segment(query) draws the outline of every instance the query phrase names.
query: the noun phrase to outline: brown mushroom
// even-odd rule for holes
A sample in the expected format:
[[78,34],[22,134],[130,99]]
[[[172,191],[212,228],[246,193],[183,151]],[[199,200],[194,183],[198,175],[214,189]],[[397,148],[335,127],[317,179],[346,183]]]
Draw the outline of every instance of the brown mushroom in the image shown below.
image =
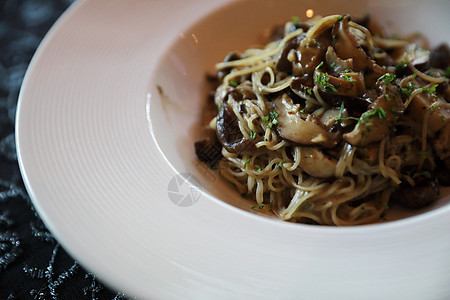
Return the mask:
[[398,90],[394,85],[388,84],[383,90],[382,95],[369,106],[369,110],[362,114],[358,122],[355,127],[351,132],[344,134],[344,139],[349,143],[355,146],[365,146],[373,142],[380,141],[389,133],[390,127],[394,124],[398,117],[404,110],[404,106]]
[[[293,62],[293,66],[292,71],[294,76],[301,76],[311,74],[314,70],[323,60],[328,47],[331,43],[331,34],[330,30],[337,19],[336,16],[329,16],[322,19],[311,28],[308,31],[300,43],[300,45],[296,51],[297,60]],[[312,78],[308,78],[308,85],[312,87]]]
[[349,29],[350,16],[345,16],[334,25],[332,30],[333,40],[332,44],[339,58],[346,60],[347,59],[353,59],[353,70],[357,72],[364,72],[364,77],[366,86],[373,86],[378,78],[387,73],[393,73],[393,71],[385,69],[378,65],[374,60],[369,57],[360,45],[358,45],[356,37]]
[[338,57],[333,47],[329,46],[325,55],[325,57],[327,64],[331,69],[334,73],[338,73],[343,72],[346,70],[353,70],[353,59],[351,58],[345,59],[345,60]]
[[402,183],[393,193],[391,197],[394,202],[399,204],[402,206],[413,209],[417,209],[425,207],[436,201],[439,195],[440,190],[438,181],[436,177],[427,178],[424,176],[420,176],[415,178],[416,185],[412,186],[408,183]]
[[218,113],[216,125],[217,133],[217,137],[220,142],[226,150],[232,153],[238,153],[255,150],[256,148],[254,141],[250,139],[244,137],[239,127],[238,120],[233,111],[231,107],[225,102],[223,102],[220,108]]
[[406,48],[404,54],[400,60],[396,62],[397,64],[402,62],[403,61],[407,61],[417,69],[421,71],[429,70],[430,66],[430,52],[427,50],[418,47],[414,44],[409,44]]
[[334,95],[340,95],[352,97],[361,97],[365,92],[364,76],[362,74],[351,71],[346,71],[348,72],[338,74],[338,77],[321,72],[316,69],[314,75],[315,84],[324,92],[328,92]]
[[446,101],[428,93],[418,93],[412,100],[407,109],[408,113],[416,120],[423,120],[428,113],[427,127],[430,134],[434,134],[450,122],[450,103],[447,103]]
[[274,99],[274,107],[278,115],[277,121],[278,121],[277,129],[280,136],[295,143],[302,145],[316,145],[328,148],[334,147],[340,141],[340,134],[337,132],[333,132],[323,124],[316,118],[311,115],[303,114],[300,111],[300,104],[294,104],[291,98],[286,93]]
[[337,160],[323,153],[319,148],[313,147],[300,147],[300,159],[299,166],[303,171],[307,173],[311,176],[319,178],[326,178],[334,176],[337,164]]
[[305,34],[301,34],[287,41],[279,55],[276,66],[276,69],[283,72],[288,73],[292,72],[292,62],[288,60],[288,55],[291,50],[296,49],[299,47],[301,40],[303,40],[305,36]]

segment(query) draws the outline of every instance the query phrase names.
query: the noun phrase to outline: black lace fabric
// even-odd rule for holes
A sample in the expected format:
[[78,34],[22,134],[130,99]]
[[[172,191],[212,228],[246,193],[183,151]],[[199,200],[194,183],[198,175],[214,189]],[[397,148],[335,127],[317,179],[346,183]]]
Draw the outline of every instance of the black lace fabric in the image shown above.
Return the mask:
[[15,146],[14,127],[17,100],[21,84],[30,60],[42,39],[56,20],[74,0],[1,0],[0,5],[0,153],[0,299],[126,299],[124,294],[107,288],[92,274],[84,270],[82,266],[68,255],[55,238],[47,229],[34,209],[25,189],[19,171]]

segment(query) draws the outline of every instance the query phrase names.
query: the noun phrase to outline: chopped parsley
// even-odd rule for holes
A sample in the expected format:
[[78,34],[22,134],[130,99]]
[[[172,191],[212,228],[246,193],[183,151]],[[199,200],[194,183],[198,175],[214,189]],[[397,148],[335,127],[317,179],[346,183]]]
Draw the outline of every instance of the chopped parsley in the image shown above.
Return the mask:
[[343,74],[344,80],[347,81],[353,82],[356,81],[354,78],[346,74]]
[[264,208],[266,206],[263,204],[259,204],[261,205],[256,205],[251,207],[252,210],[260,210]]
[[255,171],[260,172],[262,170],[260,166],[259,165],[255,165],[255,169],[256,167]]
[[307,93],[310,95],[312,95],[312,90],[311,89],[307,89]]
[[278,113],[276,111],[273,111],[269,112],[269,117],[272,121],[272,124],[276,125],[277,123],[278,125],[278,119],[277,121]]
[[413,83],[409,82],[406,86],[405,88],[400,88],[401,93],[406,96],[409,97],[415,89],[417,89],[415,85]]
[[407,67],[408,63],[408,61],[400,61],[395,67],[396,72],[399,72],[403,70]]
[[253,139],[257,138],[256,137],[256,132],[252,130],[250,130],[250,137]]
[[293,25],[297,27],[298,26],[300,25],[300,18],[297,16],[292,16],[292,21]]
[[270,111],[268,115],[269,116],[265,116],[262,121],[263,121],[264,125],[266,123],[270,123],[267,125],[270,129],[272,126],[273,125],[277,125],[278,123],[277,116],[278,118],[278,113],[275,111]]
[[316,83],[320,86],[322,90],[332,92],[337,92],[337,88],[329,82],[329,77],[328,73],[317,72],[316,75]]
[[448,66],[445,70],[444,75],[445,77],[450,78],[450,66]]
[[336,18],[338,22],[339,21],[343,19],[343,16],[341,15]]
[[414,178],[419,177],[424,177],[430,179],[431,177],[431,176],[430,172],[426,171],[422,171],[424,172],[418,172],[414,173],[412,177]]
[[275,169],[280,168],[283,166],[283,162],[281,161],[280,163],[276,165]]
[[429,110],[430,114],[431,114],[440,110],[440,107],[438,105],[434,104],[427,108]]
[[319,69],[324,65],[323,61],[321,61],[317,67],[314,69]]
[[387,114],[382,107],[378,107],[373,110],[374,111],[364,113],[365,118],[370,118],[377,117],[379,119],[387,119]]
[[394,81],[396,77],[395,74],[389,73],[387,73],[378,78],[378,81],[383,81],[385,83],[390,83]]
[[234,80],[230,80],[229,82],[230,86],[237,87],[238,85],[238,83]]
[[361,119],[354,117],[342,117],[342,115],[344,107],[344,101],[342,101],[338,117],[335,118],[335,121],[340,122],[340,121],[349,120],[353,120],[358,121]]
[[425,93],[427,93],[431,95],[435,95],[436,91],[436,86],[437,88],[438,84],[436,84],[434,85],[429,88],[422,87],[422,91]]
[[243,168],[246,169],[247,166],[250,161],[250,159],[248,159],[244,164]]

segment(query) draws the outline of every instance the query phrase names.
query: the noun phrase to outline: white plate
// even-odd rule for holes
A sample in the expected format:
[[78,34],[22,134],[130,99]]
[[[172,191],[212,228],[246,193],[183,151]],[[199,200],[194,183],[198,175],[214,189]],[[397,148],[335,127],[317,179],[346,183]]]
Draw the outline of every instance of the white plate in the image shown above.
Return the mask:
[[[79,1],[69,9],[49,33],[33,59],[25,78],[18,105],[16,133],[19,162],[26,186],[34,205],[48,227],[66,249],[87,268],[113,287],[130,295],[147,299],[253,298],[376,299],[438,299],[450,295],[450,206],[442,202],[440,207],[413,217],[388,223],[348,228],[320,227],[283,222],[249,212],[249,205],[223,184],[216,174],[196,164],[193,148],[204,98],[204,74],[229,51],[246,48],[274,24],[289,19],[293,15],[303,16],[306,9],[311,8],[322,15],[349,12],[357,15],[369,9],[385,22],[390,32],[407,33],[417,30],[430,34],[432,44],[447,38],[449,1],[436,1],[434,7],[423,1],[369,1],[365,4],[348,1],[227,1],[145,1]],[[177,173],[194,174],[188,185],[178,180]]]

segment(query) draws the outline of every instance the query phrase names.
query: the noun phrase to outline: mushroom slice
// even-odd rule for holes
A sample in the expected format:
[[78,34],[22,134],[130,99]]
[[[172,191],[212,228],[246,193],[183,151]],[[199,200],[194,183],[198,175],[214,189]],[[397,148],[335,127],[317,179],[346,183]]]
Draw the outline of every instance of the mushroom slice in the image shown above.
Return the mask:
[[354,71],[360,72],[360,71],[364,72],[366,86],[372,86],[379,77],[389,72],[394,72],[383,68],[370,58],[358,43],[356,37],[351,32],[349,28],[349,24],[350,16],[346,16],[338,21],[333,27],[332,34],[334,38],[332,44],[339,58],[344,59],[344,60],[352,58],[353,60]]
[[327,64],[331,68],[334,73],[338,73],[343,72],[346,70],[352,70],[353,68],[353,59],[351,58],[345,59],[345,60],[338,57],[333,47],[329,46],[325,55],[325,57]]
[[394,124],[398,117],[404,110],[404,105],[397,88],[390,84],[388,84],[384,90],[383,94],[369,106],[369,110],[362,114],[355,128],[350,132],[344,135],[344,139],[349,143],[355,146],[365,146],[373,142],[380,141],[389,133],[390,127]]
[[300,158],[299,167],[305,172],[312,176],[319,178],[326,178],[331,177],[335,175],[337,160],[325,154],[319,149],[315,147],[300,147]]
[[305,120],[300,112],[300,104],[294,104],[291,98],[286,94],[281,95],[274,100],[274,107],[278,115],[278,123],[277,128],[278,132],[283,138],[302,145],[317,145],[328,148],[334,147],[338,142],[340,138],[340,134],[337,132],[332,132],[316,118],[311,115],[307,115]]
[[424,120],[427,113],[428,115],[427,126],[429,134],[433,134],[442,129],[445,125],[450,123],[450,104],[445,101],[434,96],[426,93],[418,93],[412,100],[408,107],[408,112],[414,119],[419,120]]
[[429,70],[430,66],[430,51],[418,47],[414,44],[411,44],[406,47],[403,57],[395,63],[400,63],[403,61],[407,61],[416,68],[421,71]]
[[334,76],[315,70],[314,80],[316,85],[324,92],[330,92],[336,95],[340,95],[352,97],[361,97],[365,92],[364,76],[362,74],[351,71],[344,73],[340,73],[338,77]]
[[217,137],[220,142],[226,150],[232,153],[239,153],[248,151],[252,151],[256,149],[255,143],[252,140],[245,138],[240,130],[237,118],[233,112],[232,108],[225,102],[223,102],[220,109],[217,117],[216,128]]
[[[312,73],[315,68],[322,62],[328,47],[331,43],[331,34],[330,30],[333,26],[339,16],[336,15],[323,18],[319,21],[311,28],[307,32],[305,36],[301,41],[299,46],[296,51],[297,60],[293,62],[292,71],[295,76],[301,76]],[[308,85],[312,84],[312,79],[308,79]]]

